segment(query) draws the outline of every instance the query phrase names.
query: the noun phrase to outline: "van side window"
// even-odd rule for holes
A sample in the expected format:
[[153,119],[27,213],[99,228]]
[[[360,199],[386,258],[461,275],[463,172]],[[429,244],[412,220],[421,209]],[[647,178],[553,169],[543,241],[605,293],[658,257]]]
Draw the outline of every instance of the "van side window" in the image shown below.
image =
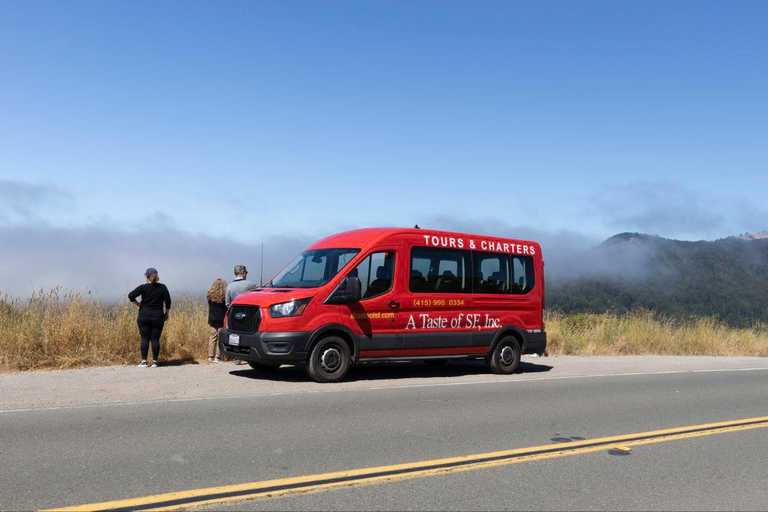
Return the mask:
[[371,298],[385,293],[391,290],[393,281],[395,257],[395,253],[386,251],[372,253],[361,262],[356,268],[351,271],[349,275],[357,277],[360,281],[361,285],[361,295],[362,299]]
[[529,256],[511,256],[513,276],[511,289],[513,294],[528,294],[535,286],[535,271],[533,258]]
[[432,248],[414,247],[411,252],[411,259],[409,288],[412,293],[470,293],[472,288],[470,276],[470,257],[468,251]]
[[481,294],[510,294],[509,267],[510,263],[508,255],[477,252],[473,252],[474,268],[474,292]]

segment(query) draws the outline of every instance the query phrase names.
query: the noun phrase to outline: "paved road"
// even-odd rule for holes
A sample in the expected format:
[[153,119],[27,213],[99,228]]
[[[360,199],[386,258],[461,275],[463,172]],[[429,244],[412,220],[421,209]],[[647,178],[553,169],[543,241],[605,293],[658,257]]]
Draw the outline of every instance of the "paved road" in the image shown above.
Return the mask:
[[[557,358],[525,359],[524,374],[507,377],[487,375],[480,364],[458,363],[439,369],[397,364],[355,369],[348,384],[324,386],[306,381],[299,369],[283,369],[268,380],[255,379],[253,372],[229,365],[147,369],[115,368],[0,376],[0,509],[25,509],[84,504],[203,488],[547,445],[561,441],[596,438],[768,416],[768,360],[749,358]],[[608,449],[481,469],[268,499],[218,503],[214,508],[243,509],[336,509],[341,510],[466,509],[768,509],[768,428],[742,430],[631,447],[630,455],[612,455]]]

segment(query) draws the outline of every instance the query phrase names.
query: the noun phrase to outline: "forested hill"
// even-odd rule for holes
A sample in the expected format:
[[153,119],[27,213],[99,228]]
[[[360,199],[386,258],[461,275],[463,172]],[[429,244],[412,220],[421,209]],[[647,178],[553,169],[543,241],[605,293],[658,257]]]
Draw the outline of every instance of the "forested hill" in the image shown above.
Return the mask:
[[714,316],[734,326],[752,325],[759,321],[768,322],[768,238],[758,235],[745,235],[712,241],[687,242],[634,233],[623,233],[610,238],[598,246],[583,252],[557,256],[552,266],[548,260],[548,307],[571,313],[585,313],[624,312],[639,308],[651,309],[663,314],[681,317],[694,316]]

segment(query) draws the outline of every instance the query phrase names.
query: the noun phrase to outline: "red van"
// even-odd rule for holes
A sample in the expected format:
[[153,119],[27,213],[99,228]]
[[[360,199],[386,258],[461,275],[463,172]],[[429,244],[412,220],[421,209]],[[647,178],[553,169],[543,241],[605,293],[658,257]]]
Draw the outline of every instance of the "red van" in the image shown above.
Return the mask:
[[231,305],[219,339],[222,353],[246,361],[257,371],[273,371],[281,365],[305,365],[311,378],[319,382],[340,381],[354,362],[418,360],[437,365],[451,359],[485,359],[492,373],[510,374],[517,370],[521,354],[545,352],[546,340],[543,317],[544,297],[544,264],[539,243],[534,242],[418,229],[368,228],[332,235],[313,244],[263,287],[239,296]]

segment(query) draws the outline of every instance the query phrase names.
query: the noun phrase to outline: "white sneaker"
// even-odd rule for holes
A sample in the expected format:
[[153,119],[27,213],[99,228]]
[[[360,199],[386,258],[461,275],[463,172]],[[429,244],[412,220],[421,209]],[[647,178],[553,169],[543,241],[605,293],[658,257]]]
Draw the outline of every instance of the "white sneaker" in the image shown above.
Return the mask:
[[235,365],[240,365],[244,363],[241,360],[237,359],[235,359],[234,362]]
[[148,367],[147,362],[146,360],[142,360],[138,365],[138,367]]
[[156,368],[158,367],[158,363],[155,361],[153,361],[150,367],[152,368]]
[[220,358],[216,357],[218,358],[214,358],[213,361],[215,363],[221,363],[223,362]]

